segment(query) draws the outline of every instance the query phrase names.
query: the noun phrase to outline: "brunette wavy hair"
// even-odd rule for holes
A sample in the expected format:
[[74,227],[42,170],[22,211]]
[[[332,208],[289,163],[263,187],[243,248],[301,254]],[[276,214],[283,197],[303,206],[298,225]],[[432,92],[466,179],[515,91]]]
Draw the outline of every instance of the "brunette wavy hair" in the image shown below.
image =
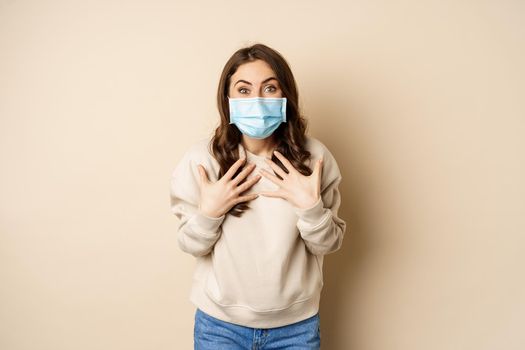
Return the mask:
[[[290,67],[282,55],[275,50],[261,43],[256,44],[239,49],[227,60],[220,77],[217,93],[217,104],[220,117],[220,124],[216,129],[209,145],[215,158],[220,165],[219,177],[220,179],[240,157],[238,146],[242,139],[242,134],[234,124],[230,124],[228,97],[228,92],[232,76],[240,65],[257,60],[263,60],[272,68],[280,85],[283,96],[287,98],[286,113],[287,121],[282,123],[273,133],[276,143],[275,149],[285,156],[302,175],[311,175],[312,171],[305,163],[311,156],[310,152],[305,149],[307,125],[307,121],[301,115],[298,104],[298,93],[296,83]],[[232,207],[228,213],[238,217],[242,215],[243,211],[250,208],[244,201]],[[272,153],[272,160],[287,173],[286,169],[276,156]],[[244,166],[235,173],[234,178],[243,170]],[[274,172],[277,177],[282,179],[278,174]]]

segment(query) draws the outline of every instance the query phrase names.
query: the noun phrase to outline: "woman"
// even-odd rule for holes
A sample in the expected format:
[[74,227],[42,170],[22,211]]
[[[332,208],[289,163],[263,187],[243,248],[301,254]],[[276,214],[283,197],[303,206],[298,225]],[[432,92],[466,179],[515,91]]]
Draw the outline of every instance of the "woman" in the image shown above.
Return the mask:
[[347,224],[337,215],[341,200],[338,187],[342,177],[335,159],[322,142],[306,134],[306,122],[301,116],[298,105],[298,94],[294,78],[286,60],[277,52],[261,43],[236,51],[225,65],[219,83],[217,101],[221,119],[213,137],[200,140],[187,149],[171,176],[171,209],[180,221],[178,228],[178,243],[181,250],[197,257],[190,299],[196,307],[194,331],[194,349],[320,349],[319,301],[323,284],[323,256],[340,249]]

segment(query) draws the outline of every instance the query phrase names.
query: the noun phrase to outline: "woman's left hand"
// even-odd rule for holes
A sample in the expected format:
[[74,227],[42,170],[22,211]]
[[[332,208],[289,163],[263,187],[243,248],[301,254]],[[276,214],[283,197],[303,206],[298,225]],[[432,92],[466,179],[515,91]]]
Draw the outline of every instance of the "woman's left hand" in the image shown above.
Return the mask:
[[264,176],[280,187],[275,191],[270,191],[260,192],[260,194],[265,196],[282,198],[288,201],[297,208],[302,209],[306,209],[312,207],[320,199],[320,191],[322,164],[322,158],[317,161],[312,173],[309,177],[302,174],[294,168],[290,161],[277,151],[274,151],[275,155],[282,163],[288,171],[288,174],[280,167],[270,159],[265,160],[272,168],[283,180],[263,169],[259,170],[260,174]]

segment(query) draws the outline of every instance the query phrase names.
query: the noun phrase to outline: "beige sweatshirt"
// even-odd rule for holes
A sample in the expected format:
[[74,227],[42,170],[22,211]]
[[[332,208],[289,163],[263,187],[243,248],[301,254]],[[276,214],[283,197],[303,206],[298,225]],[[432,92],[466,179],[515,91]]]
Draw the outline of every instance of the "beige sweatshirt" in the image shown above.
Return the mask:
[[[172,173],[170,188],[171,210],[179,220],[177,236],[179,248],[197,258],[189,300],[203,311],[221,320],[253,328],[269,328],[282,326],[303,320],[317,313],[323,284],[323,256],[338,250],[341,246],[347,224],[337,215],[341,200],[338,187],[342,177],[336,161],[324,144],[308,135],[306,147],[313,155],[308,165],[312,170],[314,162],[323,156],[323,163],[320,200],[310,208],[300,209],[281,198],[261,196],[247,203],[251,208],[246,210],[241,217],[226,214],[219,218],[208,217],[197,211],[200,196],[198,164],[205,165],[210,181],[217,181],[220,166],[212,155],[208,138],[201,139],[187,149]],[[264,157],[253,154],[239,144],[240,156],[247,156],[247,163],[256,163],[256,168],[247,177],[256,176],[260,167],[273,174],[273,170],[265,161]],[[260,180],[248,190],[246,194],[278,189],[277,185],[263,176]]]

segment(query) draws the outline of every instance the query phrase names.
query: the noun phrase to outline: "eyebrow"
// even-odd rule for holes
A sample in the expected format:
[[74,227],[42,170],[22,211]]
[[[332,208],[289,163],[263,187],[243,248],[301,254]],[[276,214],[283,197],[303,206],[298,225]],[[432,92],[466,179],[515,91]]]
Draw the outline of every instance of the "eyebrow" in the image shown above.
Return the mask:
[[[243,82],[249,85],[253,85],[251,83],[245,80],[241,79],[237,81],[234,85],[234,86],[241,82]],[[270,77],[261,82],[264,83],[265,83],[271,80],[278,80],[274,77]]]

